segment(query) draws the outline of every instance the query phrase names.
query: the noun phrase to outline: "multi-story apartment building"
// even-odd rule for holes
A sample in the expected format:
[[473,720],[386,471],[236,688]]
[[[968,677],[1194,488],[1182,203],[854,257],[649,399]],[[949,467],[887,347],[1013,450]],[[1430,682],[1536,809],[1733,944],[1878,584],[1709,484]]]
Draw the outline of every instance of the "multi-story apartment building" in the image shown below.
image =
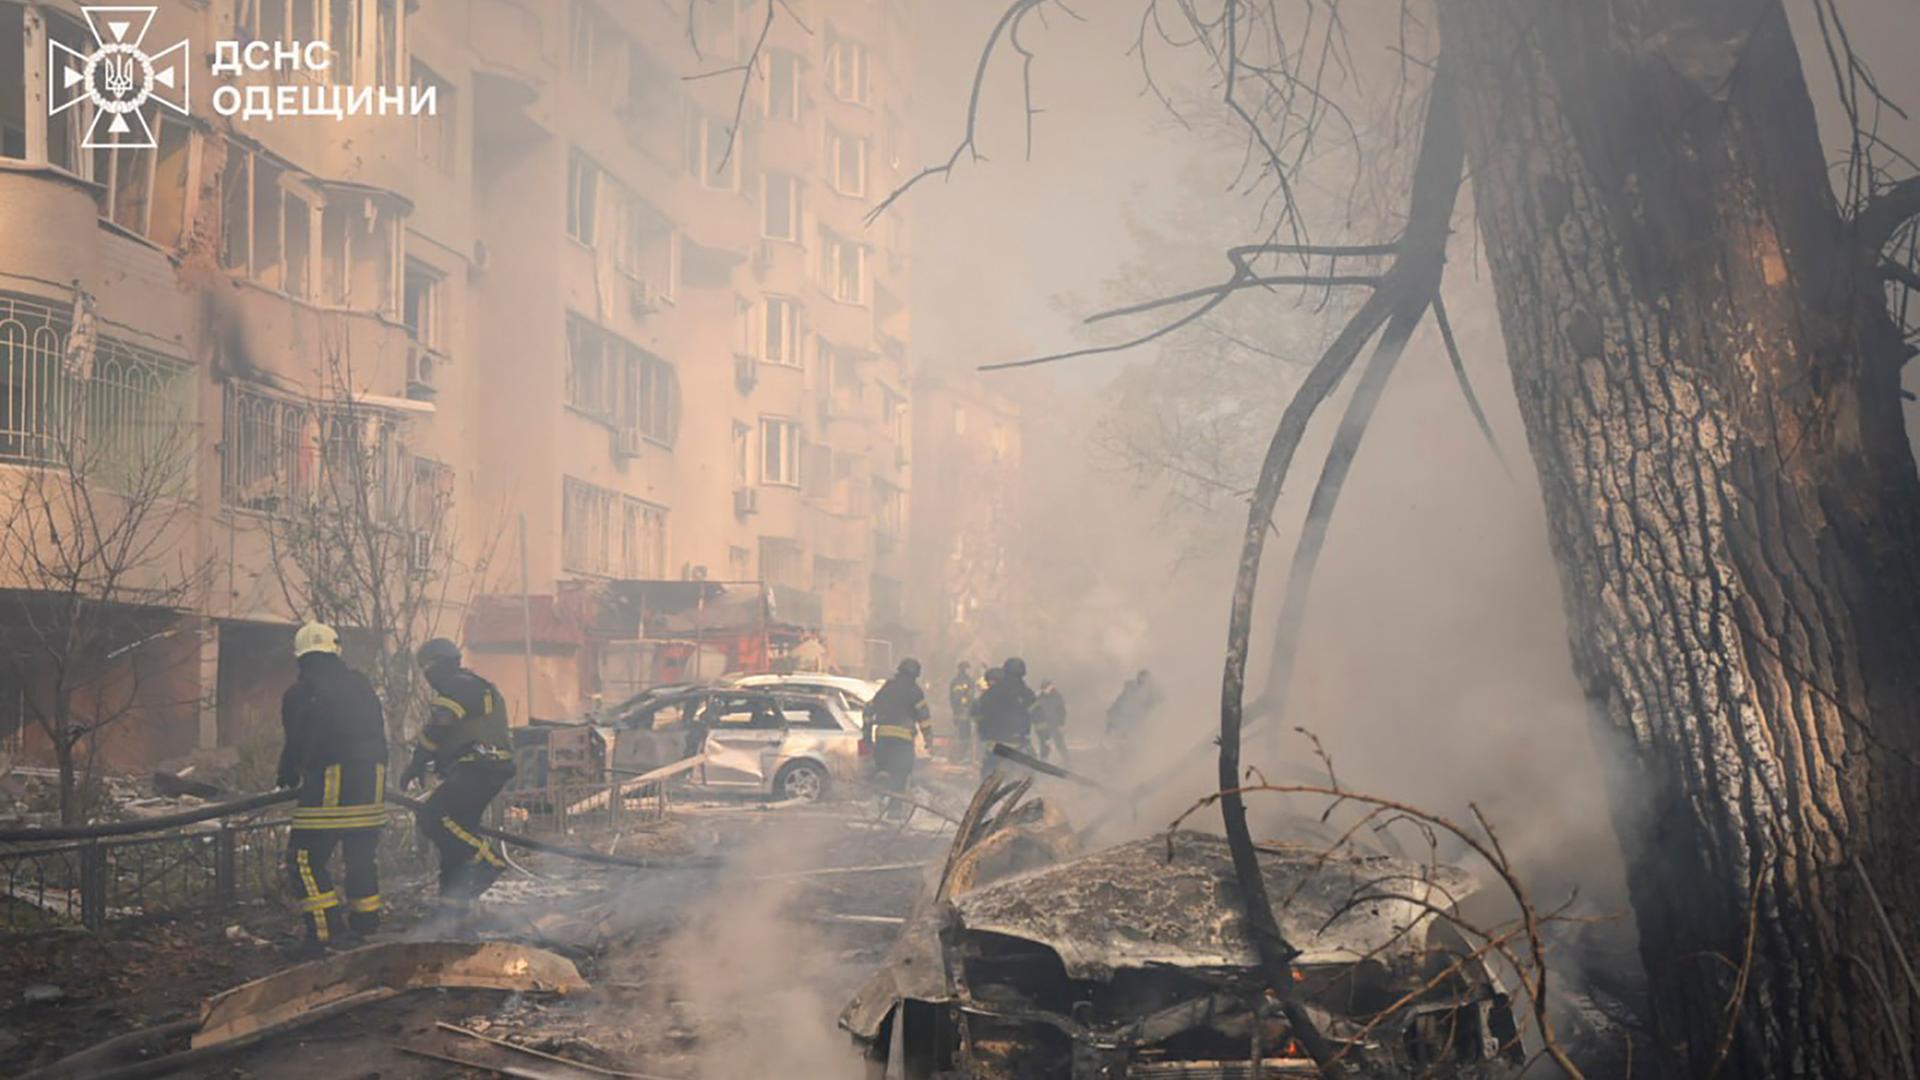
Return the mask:
[[[908,490],[907,237],[903,210],[866,220],[906,163],[907,41],[899,0],[369,0],[159,0],[148,42],[188,41],[187,114],[157,110],[154,149],[82,150],[91,111],[47,109],[55,42],[85,54],[94,47],[77,3],[0,0],[0,470],[35,470],[52,462],[51,396],[107,403],[84,411],[90,437],[181,419],[198,434],[175,563],[206,568],[187,610],[126,655],[164,658],[170,699],[139,718],[145,734],[116,736],[122,758],[148,758],[234,742],[268,721],[291,666],[283,651],[293,608],[275,515],[320,497],[346,432],[380,467],[384,524],[415,537],[419,564],[445,567],[433,601],[440,630],[456,631],[472,599],[526,587],[554,626],[560,598],[622,582],[693,579],[765,583],[786,616],[820,631],[837,665],[864,670],[899,634]],[[211,106],[219,87],[432,87],[433,115],[225,116]],[[333,50],[327,69],[213,75],[215,43],[318,41]],[[582,665],[534,705],[543,716],[575,710],[597,674]]]

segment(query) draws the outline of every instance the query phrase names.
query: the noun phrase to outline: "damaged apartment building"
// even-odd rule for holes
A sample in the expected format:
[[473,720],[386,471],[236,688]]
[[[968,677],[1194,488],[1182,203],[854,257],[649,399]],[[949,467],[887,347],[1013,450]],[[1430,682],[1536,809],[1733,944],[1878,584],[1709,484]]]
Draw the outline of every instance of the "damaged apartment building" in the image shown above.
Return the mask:
[[[696,629],[709,607],[759,618],[759,665],[816,638],[834,665],[865,673],[904,648],[910,443],[907,219],[866,215],[907,173],[906,28],[899,0],[791,0],[761,39],[767,7],[751,0],[159,0],[148,40],[187,43],[187,111],[153,110],[153,149],[83,150],[89,106],[49,114],[44,93],[56,42],[85,55],[94,45],[79,4],[0,2],[0,294],[0,467],[10,499],[81,446],[135,456],[162,431],[191,433],[191,460],[168,492],[167,542],[144,549],[192,584],[132,622],[108,648],[134,717],[102,747],[108,762],[145,764],[273,733],[299,596],[278,522],[339,494],[343,461],[370,468],[368,514],[414,574],[435,576],[429,617],[498,678],[516,714],[564,717],[586,708],[607,668],[646,670],[649,626]],[[432,114],[252,118],[212,108],[216,88],[287,82],[434,89]],[[212,72],[216,42],[327,42],[333,60],[324,70]],[[15,578],[5,618],[31,621],[33,582]],[[0,705],[9,732],[27,730],[24,687]],[[537,659],[538,677],[521,678],[523,650]]]

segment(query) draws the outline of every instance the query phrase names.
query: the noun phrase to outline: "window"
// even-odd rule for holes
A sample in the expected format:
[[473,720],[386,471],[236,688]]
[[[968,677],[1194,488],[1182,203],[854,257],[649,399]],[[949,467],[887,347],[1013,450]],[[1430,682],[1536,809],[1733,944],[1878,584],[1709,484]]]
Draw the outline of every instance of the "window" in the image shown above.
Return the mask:
[[736,421],[731,424],[732,445],[734,457],[734,483],[736,487],[746,487],[751,481],[750,464],[751,460],[750,441],[751,430],[748,425]]
[[821,269],[822,286],[831,297],[842,302],[857,304],[864,303],[866,293],[865,250],[862,245],[822,230]]
[[433,350],[440,350],[443,346],[442,302],[443,276],[440,271],[410,258],[406,263],[402,315],[411,337],[419,344]]
[[761,482],[769,485],[798,486],[800,481],[800,465],[799,454],[800,432],[798,423],[792,420],[763,417],[760,421],[762,453]]
[[798,241],[800,234],[801,204],[800,185],[798,179],[788,174],[770,172],[763,175],[763,237],[789,241]]
[[569,314],[566,332],[568,360],[566,387],[568,405],[600,422],[622,430],[635,430],[651,441],[671,448],[676,438],[680,407],[677,375],[672,365],[577,315]]
[[562,554],[563,570],[574,573],[606,575],[611,572],[614,519],[618,498],[617,493],[566,476],[563,483]]
[[760,576],[766,583],[797,588],[805,588],[802,548],[796,540],[789,538],[764,536],[759,539]]
[[866,194],[867,144],[864,139],[828,129],[828,164],[831,183],[836,191],[845,195],[862,197]]
[[319,300],[324,303],[367,310],[394,311],[398,306],[398,285],[400,261],[398,215],[358,189],[329,191],[321,217],[321,286]]
[[563,480],[562,549],[563,568],[566,572],[631,579],[656,579],[665,575],[667,514],[666,508],[570,477]]
[[836,38],[830,43],[828,55],[828,83],[834,96],[842,101],[863,104],[869,101],[869,55],[864,45],[846,38]]
[[903,127],[897,115],[890,109],[885,112],[883,123],[883,153],[889,169],[898,170],[902,165],[904,133]]
[[[94,119],[95,110],[91,104],[82,102],[48,118],[46,126],[46,156],[48,163],[85,179],[91,179],[92,156],[82,148],[87,132]],[[46,37],[81,55],[91,55],[97,47],[86,27],[58,16],[43,7]],[[25,81],[23,73],[12,85],[21,86]],[[39,55],[46,56],[49,47],[41,47]]]
[[687,111],[677,75],[657,60],[640,43],[633,43],[628,51],[626,103],[620,114],[631,143],[655,161],[674,168],[685,167],[683,158],[684,120]]
[[686,160],[689,171],[694,173],[706,188],[721,190],[737,190],[740,153],[731,143],[733,133],[726,120],[694,112],[689,114],[687,129]]
[[[298,43],[326,41],[332,53],[325,71],[302,70],[307,78],[345,84],[353,83],[355,30],[361,14],[359,0],[238,0],[235,31],[242,40]],[[397,64],[398,12],[391,0],[380,0],[372,39],[378,54],[375,60],[385,82],[390,83]]]
[[93,177],[102,187],[99,198],[100,213],[121,227],[147,237],[163,247],[176,248],[184,235],[191,134],[188,124],[165,115],[156,118],[155,134],[159,149],[94,150]]
[[[267,286],[301,299],[312,299],[313,215],[320,198],[279,164],[264,155],[230,143],[222,183],[222,265]],[[115,170],[126,167],[127,158],[112,165]]]
[[434,92],[435,109],[433,113],[422,112],[416,115],[415,131],[416,151],[420,160],[440,172],[451,175],[454,171],[455,151],[455,125],[454,88],[417,60],[411,64],[413,86],[417,94],[430,87]]
[[668,219],[644,199],[632,192],[621,188],[624,197],[620,201],[625,219],[615,254],[615,267],[623,273],[645,284],[650,296],[669,301],[674,300],[678,278],[681,248],[679,232]]
[[[24,8],[12,3],[0,3],[0,86],[25,86],[27,81],[23,64],[28,52],[24,21]],[[27,93],[0,93],[0,157],[25,160],[28,156],[27,133]]]
[[628,44],[615,22],[596,4],[588,0],[573,0],[569,12],[568,63],[571,76],[582,85],[604,95],[610,101],[619,90],[619,61]]
[[567,217],[566,229],[569,236],[589,246],[594,245],[600,169],[593,161],[577,149],[570,149],[568,163]]
[[799,311],[797,303],[792,298],[769,296],[763,301],[762,312],[763,331],[761,359],[774,363],[792,366],[800,365]]
[[798,55],[785,50],[773,49],[768,53],[767,115],[772,119],[797,123],[801,118],[801,61]]

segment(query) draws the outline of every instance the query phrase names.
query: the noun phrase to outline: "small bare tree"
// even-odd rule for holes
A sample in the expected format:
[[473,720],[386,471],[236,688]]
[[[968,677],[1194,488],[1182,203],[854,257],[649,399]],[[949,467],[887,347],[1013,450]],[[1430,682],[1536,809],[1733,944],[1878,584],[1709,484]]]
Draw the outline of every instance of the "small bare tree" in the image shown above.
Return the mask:
[[[90,300],[83,294],[76,326],[66,331],[61,348],[12,348],[3,357],[13,374],[4,444],[0,453],[16,466],[0,473],[0,580],[6,615],[0,619],[0,661],[21,690],[25,716],[44,734],[59,769],[59,807],[63,824],[81,821],[102,737],[117,723],[143,711],[197,705],[197,696],[159,702],[149,690],[158,671],[149,644],[179,631],[178,616],[194,609],[207,581],[208,562],[195,554],[193,492],[199,433],[191,408],[189,368],[96,338]],[[62,329],[51,310],[38,313],[54,342]]]
[[[455,577],[457,548],[451,512],[454,473],[449,466],[415,454],[408,446],[405,415],[367,402],[354,391],[350,361],[339,349],[329,349],[323,367],[321,393],[303,406],[302,438],[312,443],[303,449],[315,463],[311,476],[267,515],[265,529],[275,577],[288,608],[301,620],[318,620],[364,635],[366,670],[386,708],[391,737],[401,738],[413,730],[421,702],[412,660],[417,646],[434,633]],[[470,575],[472,583],[484,576],[485,555]]]

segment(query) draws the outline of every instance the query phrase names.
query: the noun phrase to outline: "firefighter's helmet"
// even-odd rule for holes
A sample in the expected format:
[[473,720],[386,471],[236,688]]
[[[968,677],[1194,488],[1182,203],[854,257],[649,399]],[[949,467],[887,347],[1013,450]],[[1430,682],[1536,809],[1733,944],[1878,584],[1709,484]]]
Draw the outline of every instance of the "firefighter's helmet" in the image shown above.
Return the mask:
[[294,654],[297,658],[312,653],[340,654],[339,634],[331,627],[321,622],[308,622],[298,629],[294,637]]

